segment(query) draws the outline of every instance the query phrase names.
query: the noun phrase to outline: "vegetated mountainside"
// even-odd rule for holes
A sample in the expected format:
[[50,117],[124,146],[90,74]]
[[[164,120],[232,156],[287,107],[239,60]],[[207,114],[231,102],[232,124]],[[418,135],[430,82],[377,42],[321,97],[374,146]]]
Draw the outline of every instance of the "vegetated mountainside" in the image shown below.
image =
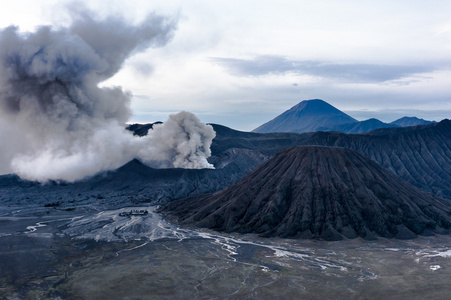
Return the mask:
[[337,109],[323,100],[317,99],[305,100],[294,106],[277,117],[253,130],[253,132],[260,133],[283,132],[291,132],[295,133],[312,132],[316,131],[320,128],[329,128],[341,124],[357,122],[358,121]]
[[403,117],[390,123],[390,124],[396,125],[401,127],[414,126],[421,125],[425,125],[433,123],[435,123],[434,121],[430,121],[422,119],[415,117]]
[[[336,132],[321,132],[298,134],[250,134],[246,136],[241,136],[237,133],[238,138],[223,138],[219,133],[213,142],[212,149],[215,149],[216,154],[223,152],[231,148],[245,148],[260,152],[266,155],[271,156],[284,148],[302,145],[312,145],[335,146],[353,149],[366,156],[410,183],[426,191],[451,199],[451,120],[444,120],[440,122],[421,126],[378,129],[364,134],[347,134]],[[229,136],[234,135],[229,132]]]
[[370,131],[381,128],[394,127],[398,127],[398,125],[385,123],[379,120],[373,118],[368,120],[352,123],[350,123],[338,125],[328,128],[321,128],[317,131],[338,131],[340,132],[353,134],[362,133]]
[[354,238],[358,236],[371,240],[377,236],[402,239],[412,238],[419,234],[448,233],[451,227],[451,204],[440,198],[419,190],[355,151],[343,148],[308,146],[291,148],[282,151],[233,185],[212,195],[191,198],[170,203],[163,211],[175,216],[183,223],[229,232],[258,233],[267,236],[318,238],[329,240],[339,240],[343,237]]

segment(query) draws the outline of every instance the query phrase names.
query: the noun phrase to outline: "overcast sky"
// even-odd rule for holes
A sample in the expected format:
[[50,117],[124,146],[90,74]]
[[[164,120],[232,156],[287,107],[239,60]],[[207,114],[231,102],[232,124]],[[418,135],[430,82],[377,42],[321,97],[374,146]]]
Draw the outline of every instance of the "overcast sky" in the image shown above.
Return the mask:
[[[451,1],[442,0],[392,1],[337,0],[321,1],[209,1],[205,0],[163,1],[122,1],[87,1],[83,3],[103,17],[113,14],[121,15],[132,23],[138,22],[153,11],[178,18],[178,28],[172,41],[164,47],[147,50],[128,59],[120,72],[103,84],[119,85],[133,93],[132,108],[134,115],[130,122],[149,122],[166,119],[169,114],[184,110],[193,112],[204,122],[217,123],[241,130],[251,130],[266,122],[303,100],[320,98],[359,120],[375,117],[387,122],[408,115],[433,120],[451,118]],[[0,28],[15,24],[23,31],[33,31],[36,26],[43,25],[64,26],[69,20],[65,1],[17,1],[3,1],[0,16]]]

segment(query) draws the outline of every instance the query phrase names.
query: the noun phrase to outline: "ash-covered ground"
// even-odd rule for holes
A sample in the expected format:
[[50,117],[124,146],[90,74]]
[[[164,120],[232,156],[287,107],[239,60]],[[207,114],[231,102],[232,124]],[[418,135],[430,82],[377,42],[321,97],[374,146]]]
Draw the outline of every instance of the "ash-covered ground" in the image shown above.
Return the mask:
[[[449,281],[451,273],[451,236],[422,237],[406,241],[383,239],[369,242],[357,239],[334,242],[272,238],[263,238],[253,235],[225,234],[204,230],[180,228],[163,220],[155,211],[155,206],[128,207],[106,210],[94,205],[90,209],[73,211],[57,206],[22,206],[1,207],[0,229],[0,299],[256,299],[293,299],[297,298],[320,299],[344,298],[351,299],[445,299],[451,296]],[[132,210],[147,210],[147,215],[119,216]]]

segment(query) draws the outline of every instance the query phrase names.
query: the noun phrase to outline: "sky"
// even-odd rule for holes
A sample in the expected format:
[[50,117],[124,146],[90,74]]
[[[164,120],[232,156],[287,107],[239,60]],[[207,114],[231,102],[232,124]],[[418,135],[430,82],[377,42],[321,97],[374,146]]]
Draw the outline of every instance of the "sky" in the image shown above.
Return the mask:
[[[404,116],[413,116],[438,121],[451,116],[451,1],[441,0],[394,1],[336,0],[316,1],[246,1],[182,0],[160,1],[79,1],[74,3],[92,10],[101,18],[113,15],[122,17],[132,24],[140,22],[150,13],[155,12],[177,19],[177,29],[171,41],[163,47],[147,49],[128,58],[117,75],[100,84],[104,86],[121,86],[133,94],[131,105],[133,115],[129,121],[142,123],[167,120],[168,115],[184,110],[196,114],[203,122],[220,124],[239,130],[251,130],[268,121],[303,100],[310,99],[322,99],[357,119],[362,120],[374,117],[387,123]],[[50,25],[56,28],[67,26],[74,1],[18,0],[1,2],[0,29],[15,24],[21,32],[35,31],[38,26]]]

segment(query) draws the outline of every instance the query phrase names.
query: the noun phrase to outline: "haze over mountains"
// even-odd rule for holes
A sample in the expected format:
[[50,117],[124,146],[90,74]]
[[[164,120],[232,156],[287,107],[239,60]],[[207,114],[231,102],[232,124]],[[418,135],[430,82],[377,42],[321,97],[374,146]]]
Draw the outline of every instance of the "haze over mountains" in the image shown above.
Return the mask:
[[253,132],[261,133],[282,132],[290,132],[297,133],[321,131],[337,131],[347,133],[362,133],[381,128],[392,127],[400,127],[422,125],[429,124],[433,122],[413,117],[404,117],[389,123],[385,123],[374,118],[362,121],[358,121],[324,101],[319,99],[305,100],[294,106],[277,117],[253,130]]

